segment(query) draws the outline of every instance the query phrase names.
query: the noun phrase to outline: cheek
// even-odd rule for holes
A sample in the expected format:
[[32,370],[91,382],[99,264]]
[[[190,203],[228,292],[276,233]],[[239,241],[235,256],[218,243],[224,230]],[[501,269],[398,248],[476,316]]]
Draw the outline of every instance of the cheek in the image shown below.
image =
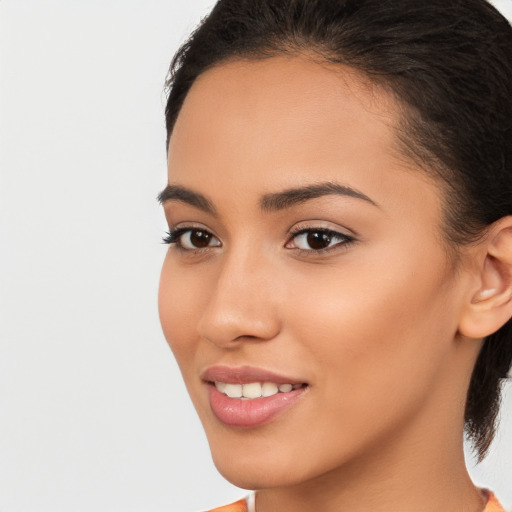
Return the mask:
[[377,415],[389,415],[416,403],[422,394],[426,395],[441,368],[456,329],[455,314],[446,281],[445,260],[441,255],[438,259],[429,259],[428,267],[424,266],[420,255],[401,262],[396,257],[388,261],[381,252],[380,257],[353,265],[347,260],[346,264],[327,269],[324,276],[317,273],[303,274],[286,309],[290,317],[284,323],[294,330],[291,336],[301,345],[316,371],[318,389],[333,407],[342,411],[343,416],[371,420]]
[[208,413],[209,409],[206,403],[198,398],[202,395],[200,382],[197,378],[197,361],[204,346],[198,334],[197,326],[200,313],[208,297],[205,279],[198,279],[198,272],[179,268],[173,260],[172,255],[168,254],[162,268],[158,298],[159,314],[163,332],[177,362],[190,397],[200,416],[204,418]]
[[197,328],[197,312],[205,295],[203,287],[201,291],[200,280],[194,277],[194,273],[182,272],[173,264],[172,257],[169,253],[164,262],[161,273],[158,300],[159,315],[164,335],[185,377],[188,366],[187,363],[193,359],[197,349]]

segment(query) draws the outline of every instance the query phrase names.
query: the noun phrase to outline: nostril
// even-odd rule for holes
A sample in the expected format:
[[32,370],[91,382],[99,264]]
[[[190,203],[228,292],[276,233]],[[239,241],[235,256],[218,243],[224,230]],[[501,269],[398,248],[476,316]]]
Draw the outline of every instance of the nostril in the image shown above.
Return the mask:
[[260,339],[257,336],[253,335],[241,335],[239,336],[232,341],[239,341],[256,340]]

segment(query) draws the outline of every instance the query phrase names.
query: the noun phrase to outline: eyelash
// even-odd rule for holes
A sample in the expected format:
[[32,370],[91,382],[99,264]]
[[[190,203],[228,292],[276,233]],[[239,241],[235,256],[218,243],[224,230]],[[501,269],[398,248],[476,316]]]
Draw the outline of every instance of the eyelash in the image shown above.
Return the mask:
[[179,229],[171,230],[165,233],[167,234],[162,238],[162,243],[170,245],[176,243],[179,238],[183,233],[192,229],[193,228],[181,228]]
[[185,234],[189,232],[195,232],[193,231],[203,232],[213,236],[208,230],[197,227],[192,226],[188,227],[184,227],[170,230],[162,240],[164,244],[175,244],[178,249],[184,252],[191,252],[193,253],[203,251],[209,247],[202,248],[192,249],[186,249],[183,245],[181,241],[181,237]]
[[[295,248],[301,255],[312,256],[329,252],[343,248],[346,248],[356,241],[354,237],[331,229],[310,227],[306,228],[302,227],[298,227],[290,233],[290,237],[288,242],[286,242],[285,247],[289,245],[291,241],[304,234],[315,233],[319,233],[327,236],[331,238],[339,238],[341,241],[332,246],[319,249],[305,249]],[[195,231],[207,233],[213,237],[215,236],[208,230],[191,226],[193,227],[183,227],[168,231],[162,242],[170,245],[175,244],[176,248],[182,252],[195,254],[206,251],[212,247],[219,247],[217,246],[207,246],[203,248],[192,249],[188,249],[184,247],[181,241],[181,237],[186,233]]]
[[290,238],[285,246],[288,246],[290,242],[299,236],[305,234],[315,233],[325,235],[331,238],[338,238],[340,241],[332,246],[319,249],[304,249],[296,248],[300,255],[313,256],[326,253],[333,251],[345,249],[355,242],[355,237],[327,228],[311,227],[298,227],[290,233]]

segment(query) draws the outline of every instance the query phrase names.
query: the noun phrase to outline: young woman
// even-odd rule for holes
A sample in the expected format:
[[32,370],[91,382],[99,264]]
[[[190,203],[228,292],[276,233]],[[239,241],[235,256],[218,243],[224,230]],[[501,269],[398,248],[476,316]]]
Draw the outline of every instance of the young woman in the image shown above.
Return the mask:
[[465,468],[462,444],[465,429],[482,459],[492,439],[499,405],[500,384],[510,368],[512,351],[512,30],[505,18],[483,0],[221,0],[172,61],[166,117],[168,134],[168,184],[160,196],[169,225],[169,250],[163,266],[159,300],[162,325],[208,437],[218,471],[234,484],[257,492],[248,500],[221,509],[226,511],[477,512],[502,510],[494,495],[473,485]]

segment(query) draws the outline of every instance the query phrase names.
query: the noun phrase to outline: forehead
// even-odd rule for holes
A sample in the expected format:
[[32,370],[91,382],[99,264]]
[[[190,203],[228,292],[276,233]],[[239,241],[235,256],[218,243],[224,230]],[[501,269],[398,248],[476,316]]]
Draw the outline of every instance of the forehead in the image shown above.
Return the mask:
[[[439,190],[419,167],[400,152],[396,129],[400,121],[401,109],[393,96],[350,67],[316,62],[307,57],[275,57],[258,61],[234,61],[217,66],[201,75],[193,85],[183,105],[170,139],[168,164],[169,182],[203,192],[220,204],[234,204],[239,211],[253,204],[265,193],[323,182],[337,182],[361,191],[378,203],[401,202],[403,210],[414,206],[419,198],[424,198],[425,186],[437,197]],[[435,211],[430,212],[437,217],[439,212],[436,198]]]
[[[215,143],[222,150],[243,146],[247,157],[257,158],[261,148],[282,153],[292,145],[298,153],[307,141],[308,149],[327,150],[330,144],[359,142],[368,148],[368,141],[379,142],[379,149],[394,154],[397,141],[394,130],[398,123],[400,110],[392,97],[380,88],[371,83],[364,75],[346,66],[315,62],[311,58],[286,56],[257,61],[235,61],[222,64],[200,75],[192,87],[179,114],[170,142],[170,155],[177,158],[182,150],[197,149],[199,145]],[[249,155],[252,148],[256,154]]]

